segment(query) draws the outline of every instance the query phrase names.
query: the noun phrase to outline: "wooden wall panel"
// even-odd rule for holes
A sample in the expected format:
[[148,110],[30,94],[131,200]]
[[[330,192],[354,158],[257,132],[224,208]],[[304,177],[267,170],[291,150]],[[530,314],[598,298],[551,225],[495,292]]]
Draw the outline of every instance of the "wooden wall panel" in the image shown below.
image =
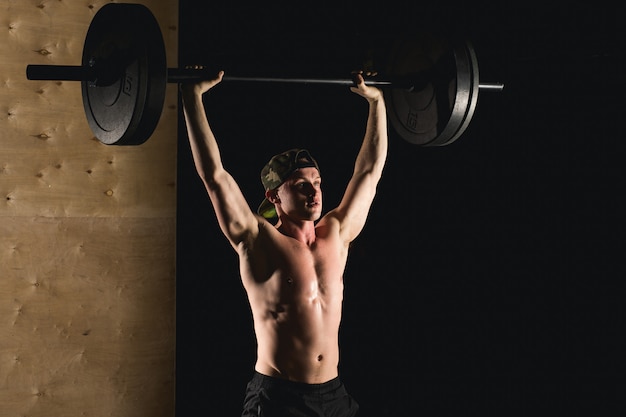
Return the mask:
[[0,259],[3,269],[0,291],[3,299],[0,305],[0,415],[57,416],[87,415],[100,416],[118,415],[173,416],[174,298],[174,259],[170,237],[174,232],[174,222],[169,219],[5,217],[0,224]]
[[[85,118],[79,82],[30,81],[25,78],[26,64],[80,65],[84,37],[95,13],[107,1],[57,0],[0,0],[0,415],[13,416],[69,417],[74,416],[173,416],[175,400],[175,255],[177,87],[169,84],[165,104],[157,130],[144,145],[133,147],[106,146],[94,139]],[[134,2],[148,5],[161,25],[167,50],[168,66],[177,66],[178,1],[147,0]]]
[[[0,45],[0,132],[2,139],[0,198],[0,215],[82,216],[173,217],[175,212],[175,168],[177,104],[177,86],[169,85],[163,112],[155,134],[144,144],[138,147],[104,146],[93,137],[84,114],[80,82],[27,81],[25,74],[26,64],[80,65],[84,39],[89,23],[104,1],[89,2],[76,0],[32,1],[3,0],[0,25],[4,28]],[[160,22],[166,45],[169,66],[177,66],[177,2],[161,0],[141,2],[151,9]]]

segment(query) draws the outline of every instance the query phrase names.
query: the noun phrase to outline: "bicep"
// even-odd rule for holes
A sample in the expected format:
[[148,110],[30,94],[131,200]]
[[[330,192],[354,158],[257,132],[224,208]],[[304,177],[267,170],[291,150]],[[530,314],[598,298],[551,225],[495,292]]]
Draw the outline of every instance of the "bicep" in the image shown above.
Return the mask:
[[331,212],[333,216],[338,220],[340,227],[340,234],[342,239],[348,243],[356,238],[363,228],[367,219],[376,191],[379,176],[375,176],[368,173],[361,173],[352,177],[347,187],[343,197],[338,207]]
[[211,181],[204,181],[208,193],[214,208],[218,222],[222,231],[234,248],[243,240],[258,232],[259,217],[254,214],[243,195],[238,185],[232,177],[227,171],[222,171]]

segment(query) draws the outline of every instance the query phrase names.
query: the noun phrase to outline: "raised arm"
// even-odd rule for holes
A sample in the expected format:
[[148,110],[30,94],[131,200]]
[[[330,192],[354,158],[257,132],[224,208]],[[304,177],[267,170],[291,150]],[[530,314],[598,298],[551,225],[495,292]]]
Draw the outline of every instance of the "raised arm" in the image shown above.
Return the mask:
[[208,121],[203,102],[203,95],[220,82],[224,72],[220,72],[214,80],[206,81],[196,84],[185,84],[181,85],[184,114],[192,153],[196,169],[205,186],[214,208],[221,229],[235,249],[244,239],[253,238],[258,232],[259,220],[251,210],[238,185],[232,177],[223,167],[217,142]]
[[382,174],[387,155],[388,140],[386,107],[382,93],[379,89],[365,85],[362,75],[357,75],[357,87],[351,87],[352,91],[367,99],[369,106],[369,110],[365,135],[355,163],[353,174],[350,180],[345,193],[338,207],[328,214],[339,221],[341,238],[347,243],[355,239],[361,231],[365,223],[376,192],[377,186]]

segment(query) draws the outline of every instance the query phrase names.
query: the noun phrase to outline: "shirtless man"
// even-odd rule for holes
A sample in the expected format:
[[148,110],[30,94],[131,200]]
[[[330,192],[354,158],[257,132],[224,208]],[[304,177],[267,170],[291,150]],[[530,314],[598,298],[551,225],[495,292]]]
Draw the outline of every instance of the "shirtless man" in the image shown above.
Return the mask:
[[[361,75],[356,75],[355,86],[349,88],[369,102],[369,111],[364,139],[357,157],[353,173],[340,204],[322,217],[322,197],[320,172],[316,161],[306,150],[296,149],[277,155],[264,167],[261,174],[266,197],[256,214],[252,211],[234,179],[223,167],[217,143],[206,117],[202,96],[222,80],[223,71],[215,79],[181,86],[185,118],[195,166],[212,202],[221,229],[239,256],[241,278],[251,306],[257,343],[257,358],[254,374],[247,387],[243,416],[354,416],[359,406],[347,392],[338,375],[339,351],[338,334],[342,312],[343,278],[349,246],[363,228],[383,170],[387,152],[387,124],[385,104],[380,89],[366,86]],[[275,215],[278,219],[274,225],[268,219]]]

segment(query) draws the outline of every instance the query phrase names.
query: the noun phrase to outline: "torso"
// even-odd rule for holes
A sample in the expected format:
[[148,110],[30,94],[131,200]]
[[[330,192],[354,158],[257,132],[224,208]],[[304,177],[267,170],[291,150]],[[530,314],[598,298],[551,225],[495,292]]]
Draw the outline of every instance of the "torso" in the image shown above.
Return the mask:
[[307,383],[322,383],[336,377],[339,358],[338,334],[341,317],[343,296],[343,274],[347,257],[347,249],[339,238],[338,232],[328,225],[317,225],[315,242],[309,245],[284,235],[269,227],[261,232],[253,248],[239,250],[241,276],[252,310],[257,341],[257,362],[254,368],[262,374]]

